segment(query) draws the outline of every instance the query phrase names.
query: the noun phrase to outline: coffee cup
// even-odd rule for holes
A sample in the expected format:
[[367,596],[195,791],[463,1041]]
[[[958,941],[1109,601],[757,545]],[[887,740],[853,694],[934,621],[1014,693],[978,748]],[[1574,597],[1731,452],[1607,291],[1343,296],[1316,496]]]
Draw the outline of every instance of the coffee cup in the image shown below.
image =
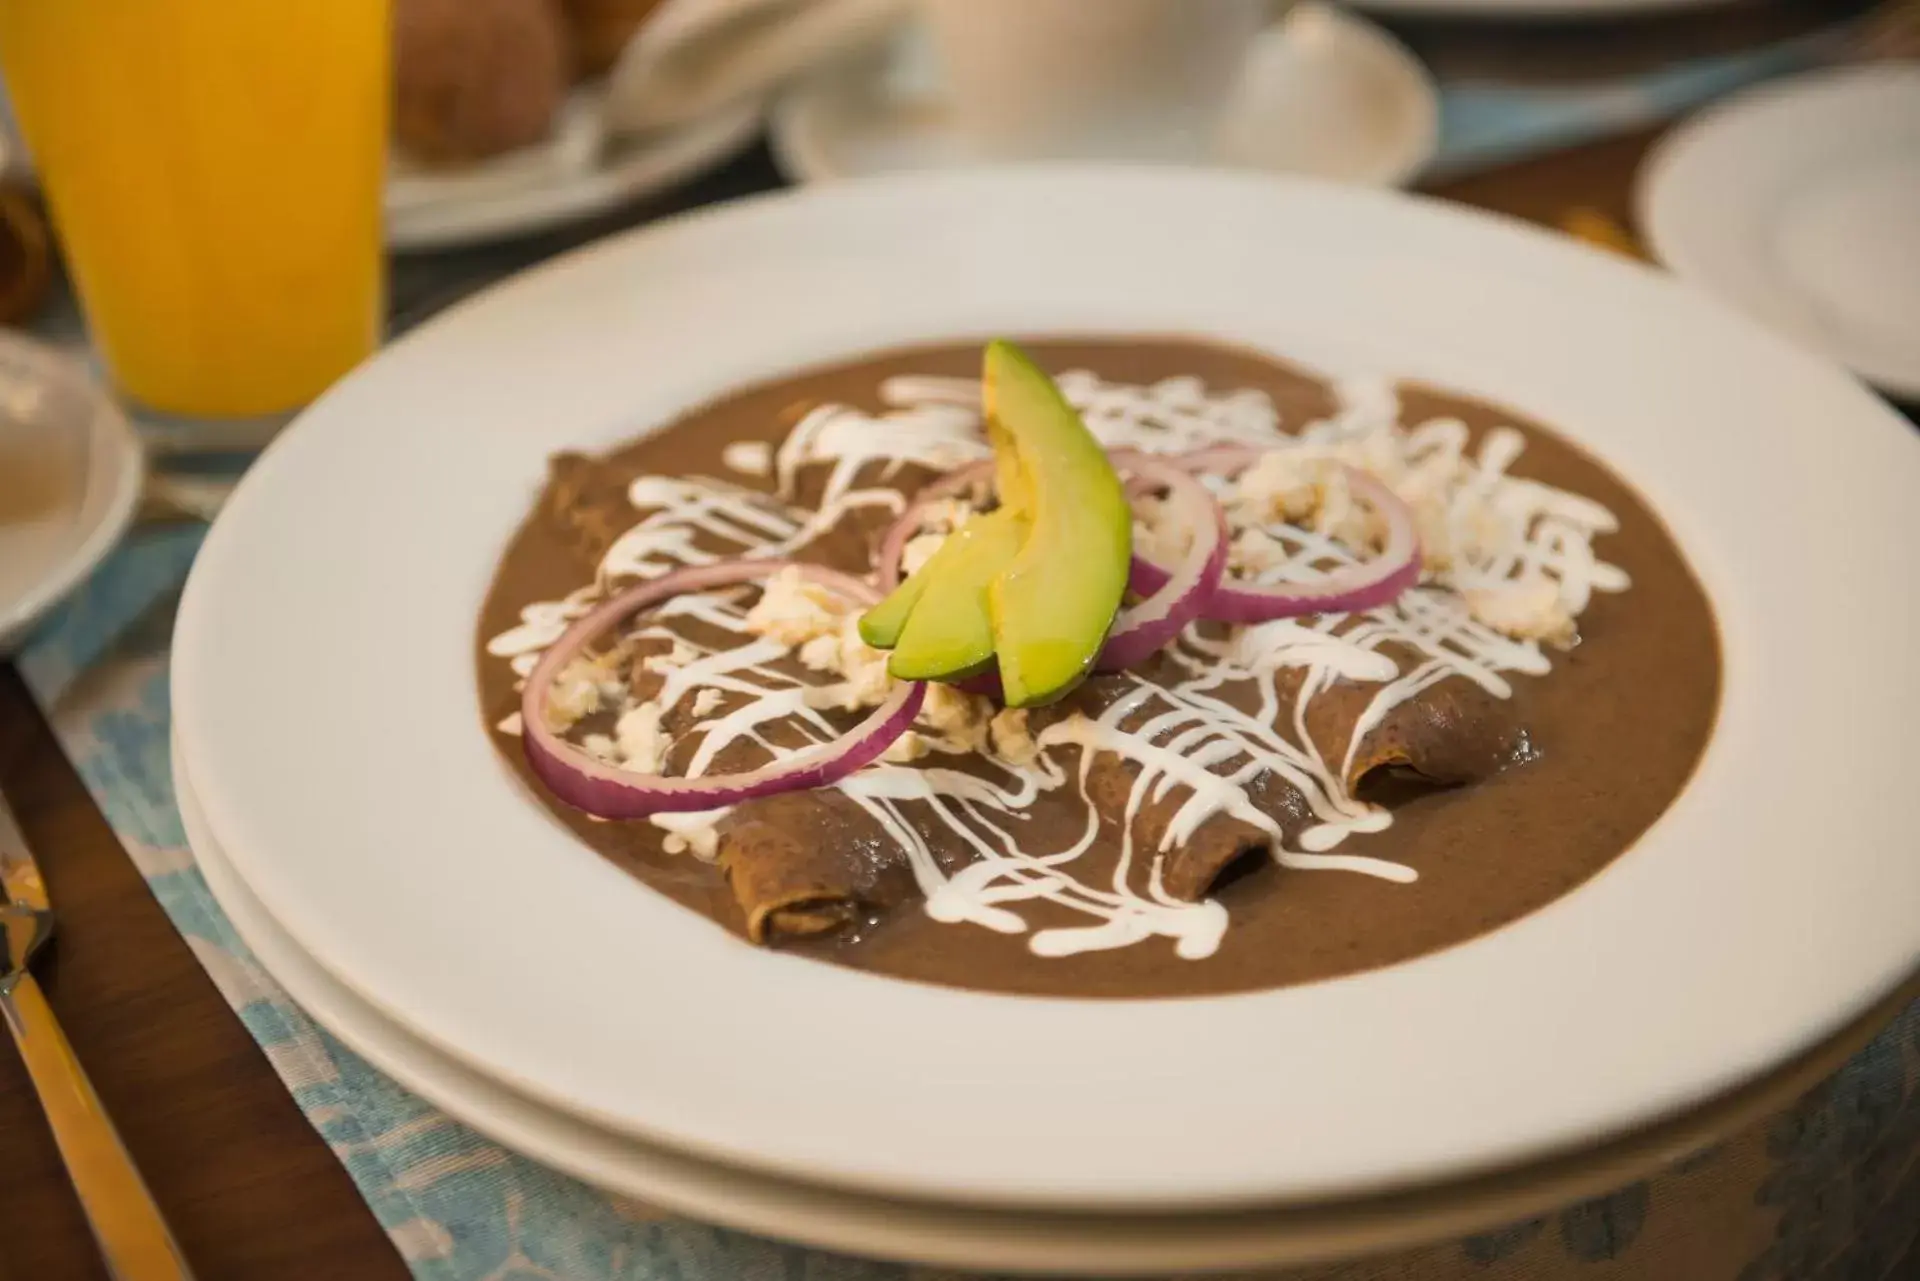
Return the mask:
[[939,57],[956,132],[984,159],[1088,158],[1126,160],[1177,159],[1207,153],[1236,88],[1250,44],[1275,14],[1274,0],[920,0]]

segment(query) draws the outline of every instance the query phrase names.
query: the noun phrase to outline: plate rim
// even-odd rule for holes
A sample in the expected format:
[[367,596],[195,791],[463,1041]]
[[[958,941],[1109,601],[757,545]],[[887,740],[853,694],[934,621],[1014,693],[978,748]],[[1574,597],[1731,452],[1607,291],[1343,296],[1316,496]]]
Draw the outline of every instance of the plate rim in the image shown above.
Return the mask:
[[[1694,237],[1676,230],[1671,199],[1673,177],[1718,146],[1729,130],[1744,128],[1755,110],[1784,109],[1796,100],[1843,97],[1869,90],[1877,82],[1906,82],[1914,87],[1916,100],[1920,102],[1920,63],[1870,63],[1815,68],[1747,87],[1715,103],[1658,138],[1638,169],[1631,193],[1634,220],[1643,231],[1652,254],[1678,276],[1700,289],[1722,298],[1720,276],[1690,248]],[[1878,361],[1855,363],[1846,343],[1832,341],[1832,334],[1823,334],[1816,353],[1840,364],[1870,384],[1910,403],[1920,403],[1920,355],[1904,368],[1881,369]]]
[[[947,173],[898,176],[816,188],[741,202],[722,210],[689,215],[579,251],[464,303],[396,345],[395,354],[374,363],[389,368],[402,358],[416,364],[421,346],[460,325],[481,333],[519,301],[544,289],[571,289],[586,276],[623,261],[643,261],[657,268],[671,251],[705,244],[701,237],[738,235],[737,227],[785,220],[809,226],[807,219],[899,208],[926,213],[915,202],[936,208],[957,196],[1005,196],[1011,183],[1023,197],[1121,194],[1146,200],[1150,191],[1165,191],[1171,172],[1181,195],[1201,194],[1253,204],[1272,201],[1335,212],[1347,218],[1399,220],[1422,235],[1496,244],[1523,264],[1557,263],[1557,270],[1595,288],[1639,294],[1651,289],[1665,310],[1705,324],[1717,341],[1765,353],[1770,378],[1849,406],[1844,417],[1854,418],[1880,449],[1911,449],[1905,425],[1845,376],[1743,317],[1678,286],[1664,275],[1567,242],[1508,218],[1493,217],[1428,200],[1301,180],[1214,172],[1154,170],[1150,176],[1139,171],[1073,165],[1048,171]],[[1449,1177],[1479,1164],[1516,1159],[1585,1137],[1597,1129],[1591,1101],[1575,1135],[1566,1124],[1531,1133],[1524,1142],[1478,1153],[1473,1159],[1432,1157],[1399,1170],[1377,1169],[1343,1183],[1273,1176],[1269,1167],[1258,1185],[1231,1178],[1193,1185],[1161,1171],[1114,1181],[1106,1169],[1076,1181],[1061,1178],[1057,1169],[1040,1176],[988,1177],[976,1169],[930,1171],[919,1165],[906,1165],[898,1151],[879,1159],[869,1152],[863,1161],[824,1157],[817,1149],[797,1158],[792,1151],[774,1155],[753,1143],[717,1141],[713,1132],[693,1133],[683,1119],[662,1127],[656,1114],[643,1123],[633,1115],[573,1096],[566,1072],[552,1075],[553,1061],[547,1060],[545,1082],[503,1065],[498,1041],[483,1056],[490,1074],[561,1108],[628,1132],[732,1163],[803,1174],[807,1179],[844,1186],[900,1190],[979,1203],[1037,1202],[1052,1205],[1213,1205],[1314,1195],[1337,1195],[1401,1178]],[[1699,1065],[1683,1086],[1664,1089],[1657,1099],[1640,1099],[1641,1111],[1606,1115],[1606,1125],[1625,1125],[1667,1108],[1681,1107],[1731,1085],[1813,1041],[1892,988],[1920,954],[1907,921],[1898,923],[1900,957],[1875,961],[1871,975],[1858,975],[1846,1001],[1821,1000],[1817,1015],[1801,1009],[1794,1029],[1772,1028],[1762,1037],[1743,1031],[1739,1061]],[[208,777],[196,757],[197,683],[206,660],[195,657],[210,578],[230,539],[234,513],[249,508],[249,490],[259,491],[280,460],[303,446],[306,424],[331,415],[373,377],[363,374],[335,391],[301,424],[283,435],[238,493],[221,525],[216,527],[187,587],[175,657],[176,709],[183,747],[199,778]],[[315,944],[329,935],[329,923],[308,913],[305,920],[292,919],[275,886],[263,883],[257,874],[244,873],[258,895],[308,951],[325,961],[346,983],[383,1010],[459,1056],[474,1062],[475,1047],[448,1036],[443,1014],[399,1011],[375,983],[341,965],[339,950]],[[1434,957],[1415,964],[1283,993],[1157,1004],[1155,1009],[1208,1007],[1216,1003],[1284,999],[1293,1010],[1318,1003],[1335,990],[1348,1002],[1363,982],[1428,968]],[[1589,900],[1598,884],[1624,878],[1621,859],[1585,887],[1518,924],[1491,935],[1502,952],[1527,923],[1564,917],[1569,902]],[[245,831],[219,796],[204,796],[213,825],[244,840]],[[1661,504],[1657,488],[1629,470],[1629,477],[1675,525],[1673,507]],[[900,986],[856,975],[868,983],[861,996],[871,1001]],[[1062,1006],[1078,1008],[1073,1002],[1028,1002],[1028,1006],[1048,1006],[1055,1017]],[[1686,798],[1659,825],[1668,826],[1690,803]],[[1440,956],[1457,960],[1460,953],[1486,942],[1485,938]],[[1727,676],[1732,686],[1736,656],[1727,654]],[[1697,546],[1688,545],[1697,569],[1704,569]],[[1511,398],[1510,388],[1487,388],[1493,395]],[[1912,456],[1900,454],[1900,469],[1912,468]],[[511,1061],[527,1049],[519,1045],[505,1057]],[[470,1039],[476,1030],[470,1021],[462,1033]],[[471,635],[471,618],[463,620],[465,634]],[[930,989],[913,989],[922,999]],[[555,1079],[569,1083],[556,1090]]]

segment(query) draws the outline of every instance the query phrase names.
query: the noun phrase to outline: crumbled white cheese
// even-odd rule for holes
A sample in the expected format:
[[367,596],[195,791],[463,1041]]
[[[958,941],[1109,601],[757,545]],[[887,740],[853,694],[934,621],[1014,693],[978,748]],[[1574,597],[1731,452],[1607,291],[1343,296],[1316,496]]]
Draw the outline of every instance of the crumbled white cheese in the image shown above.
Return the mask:
[[1238,533],[1229,546],[1228,567],[1233,573],[1254,576],[1284,566],[1290,559],[1289,551],[1282,542],[1257,525],[1249,525]]
[[1325,459],[1302,449],[1276,449],[1267,452],[1240,474],[1232,491],[1231,504],[1238,514],[1251,521],[1301,524],[1314,515],[1322,504],[1322,485],[1328,470]]
[[590,734],[581,739],[581,747],[589,755],[600,761],[613,762],[618,759],[618,749],[613,739],[603,734]]
[[1558,644],[1569,644],[1576,634],[1575,620],[1563,603],[1558,585],[1543,575],[1466,588],[1461,594],[1472,616],[1490,628],[1516,639],[1546,641]]
[[1181,522],[1167,520],[1165,500],[1146,495],[1134,500],[1134,549],[1147,560],[1164,567],[1172,567],[1179,563],[1191,546],[1193,530]]
[[841,633],[834,641],[833,666],[822,670],[833,670],[843,678],[839,682],[809,689],[803,697],[809,707],[851,710],[879,706],[892,693],[893,681],[887,670],[887,654],[866,644],[858,633],[858,617],[851,615],[844,622]]
[[827,672],[838,672],[841,668],[841,641],[839,635],[827,634],[810,639],[798,649],[797,656],[802,663],[811,670]]
[[1502,550],[1518,541],[1515,534],[1523,534],[1525,530],[1515,530],[1511,522],[1491,504],[1475,503],[1453,513],[1446,523],[1441,543],[1448,566],[1482,564],[1496,558]]
[[730,469],[739,473],[756,477],[764,477],[772,474],[773,448],[767,441],[732,441],[722,451],[722,461]]
[[850,684],[843,681],[804,688],[801,695],[802,701],[807,708],[818,710],[855,710],[862,706],[855,696]]
[[895,764],[908,764],[923,758],[932,750],[928,742],[920,733],[910,729],[904,732],[891,743],[882,754],[880,759],[884,762]]
[[1357,499],[1352,491],[1349,471],[1345,468],[1334,468],[1327,475],[1320,488],[1320,507],[1314,517],[1315,531],[1357,551],[1374,551],[1386,541],[1386,522],[1374,504]]
[[700,656],[700,651],[683,640],[675,638],[672,643],[672,647],[667,653],[647,655],[641,659],[641,665],[646,670],[664,675],[687,665]]
[[892,679],[887,671],[887,653],[867,644],[859,634],[857,614],[849,614],[842,623],[838,639],[838,669],[844,680],[853,706],[876,706],[885,701],[892,689]]
[[971,752],[984,751],[988,742],[991,705],[986,699],[966,693],[952,686],[930,682],[918,720],[935,732],[949,751]]
[[[1343,449],[1309,446],[1270,450],[1244,471],[1230,491],[1228,502],[1235,515],[1246,524],[1286,523],[1308,528],[1359,552],[1377,546],[1384,536],[1384,524],[1372,505],[1359,500],[1352,494],[1348,466],[1362,466],[1358,458],[1342,457]],[[1359,442],[1349,442],[1343,452],[1360,453]]]
[[654,814],[648,819],[653,825],[668,833],[663,845],[668,853],[677,854],[690,852],[701,861],[712,862],[718,858],[718,823],[731,812],[731,807],[722,807],[713,810]]
[[672,741],[661,727],[662,708],[659,703],[650,701],[639,704],[621,716],[615,725],[615,737],[623,763],[629,768],[642,773],[659,774]]
[[744,620],[749,631],[795,648],[819,636],[837,633],[849,608],[846,602],[824,586],[803,576],[795,566],[778,572],[766,582],[762,595]]
[[594,657],[583,656],[572,661],[557,676],[548,697],[546,708],[548,727],[557,733],[563,732],[584,717],[598,711],[603,704],[604,691],[609,682],[608,656]]
[[1031,764],[1039,755],[1039,746],[1030,730],[1028,709],[1003,708],[991,718],[990,731],[994,754],[1017,767]]
[[724,701],[724,696],[721,691],[711,688],[705,688],[696,693],[691,709],[694,716],[703,717],[715,711]]

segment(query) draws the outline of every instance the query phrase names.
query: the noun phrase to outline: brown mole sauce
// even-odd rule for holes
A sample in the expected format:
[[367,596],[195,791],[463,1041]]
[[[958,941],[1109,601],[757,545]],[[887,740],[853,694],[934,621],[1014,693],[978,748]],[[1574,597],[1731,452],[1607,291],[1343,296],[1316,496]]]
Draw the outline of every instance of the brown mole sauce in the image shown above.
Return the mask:
[[[876,922],[858,937],[788,944],[798,954],[903,978],[1001,992],[1090,997],[1187,996],[1269,988],[1329,978],[1412,959],[1512,922],[1568,893],[1620,855],[1659,817],[1685,786],[1713,730],[1721,679],[1716,625],[1704,593],[1663,524],[1619,478],[1575,446],[1505,410],[1440,390],[1402,386],[1403,421],[1456,416],[1476,432],[1505,423],[1523,431],[1528,447],[1511,471],[1596,499],[1618,516],[1620,530],[1595,539],[1596,554],[1626,570],[1633,584],[1624,594],[1597,593],[1580,621],[1581,641],[1571,652],[1550,651],[1554,670],[1545,677],[1510,676],[1534,757],[1472,787],[1393,796],[1394,824],[1382,833],[1349,837],[1340,850],[1390,859],[1417,868],[1419,880],[1405,885],[1348,872],[1284,869],[1259,855],[1230,870],[1215,888],[1232,921],[1219,952],[1201,961],[1182,960],[1165,939],[1065,958],[1037,958],[1024,937],[935,922],[911,904]],[[742,915],[716,866],[662,851],[662,833],[646,823],[598,823],[550,800],[527,773],[517,741],[491,728],[518,705],[507,663],[484,654],[486,639],[512,626],[526,602],[557,598],[586,581],[579,561],[541,521],[530,518],[507,548],[480,618],[476,654],[486,730],[529,788],[581,839],[659,891],[739,933]],[[975,375],[977,342],[897,351],[786,377],[724,396],[665,430],[609,455],[637,472],[719,475],[764,489],[772,483],[734,476],[720,460],[723,447],[736,440],[779,440],[793,421],[795,406],[831,401],[878,412],[880,381],[898,373]],[[1268,356],[1199,340],[1149,338],[1030,343],[1049,369],[1089,368],[1108,380],[1143,384],[1173,375],[1198,377],[1213,391],[1253,387],[1271,396],[1288,431],[1325,414],[1334,406],[1327,384]]]

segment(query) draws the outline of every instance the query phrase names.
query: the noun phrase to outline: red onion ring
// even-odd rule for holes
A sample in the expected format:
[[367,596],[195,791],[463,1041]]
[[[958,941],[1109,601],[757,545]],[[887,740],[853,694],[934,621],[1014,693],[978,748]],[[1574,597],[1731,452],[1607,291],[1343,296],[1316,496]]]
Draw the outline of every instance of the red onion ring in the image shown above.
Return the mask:
[[736,560],[678,571],[622,591],[577,620],[544,655],[526,679],[521,709],[523,746],[532,772],[563,802],[604,819],[630,820],[658,813],[708,810],[767,795],[828,785],[873,762],[912,724],[923,704],[926,689],[919,683],[898,683],[885,701],[844,737],[788,754],[759,769],[710,779],[641,774],[600,761],[571,744],[548,727],[545,714],[555,679],[591,642],[639,610],[667,598],[716,587],[763,580],[789,567],[861,604],[870,605],[880,599],[864,581],[831,570],[779,560]]
[[[1095,665],[1098,671],[1119,671],[1143,661],[1170,642],[1208,607],[1222,579],[1228,547],[1226,513],[1193,474],[1177,463],[1136,450],[1115,450],[1109,454],[1115,466],[1146,486],[1165,488],[1173,516],[1189,530],[1188,549],[1170,574],[1137,555],[1131,560],[1130,587],[1145,599],[1120,610]],[[1158,579],[1150,585],[1145,577]]]
[[[1368,472],[1350,466],[1345,468],[1350,485],[1380,516],[1387,526],[1387,541],[1379,554],[1361,563],[1340,570],[1313,584],[1257,585],[1223,577],[1203,612],[1206,617],[1232,623],[1254,623],[1309,614],[1357,612],[1386,604],[1417,583],[1422,563],[1416,524],[1411,510],[1389,487]],[[1181,456],[1181,465],[1193,470],[1235,477],[1268,451],[1255,446],[1229,444],[1202,448]],[[1171,577],[1163,567],[1136,559],[1135,581],[1138,587],[1151,590]]]

